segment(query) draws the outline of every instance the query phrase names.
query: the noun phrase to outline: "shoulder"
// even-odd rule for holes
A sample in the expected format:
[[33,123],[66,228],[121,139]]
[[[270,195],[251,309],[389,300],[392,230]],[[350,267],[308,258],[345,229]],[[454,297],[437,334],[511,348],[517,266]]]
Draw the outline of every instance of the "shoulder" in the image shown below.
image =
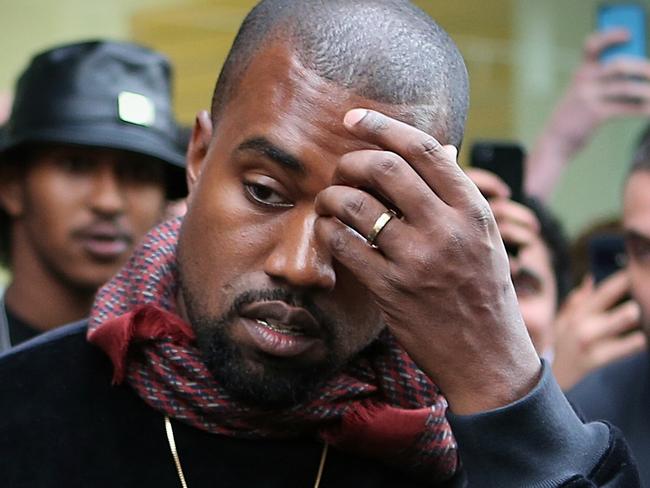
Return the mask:
[[592,373],[567,393],[567,397],[590,417],[590,412],[596,412],[601,413],[609,409],[617,409],[620,402],[612,402],[612,398],[628,398],[639,393],[646,385],[648,381],[648,352],[643,352],[623,359],[606,366]]
[[[41,401],[51,405],[65,396],[69,397],[87,390],[90,384],[92,390],[110,387],[112,369],[109,361],[102,351],[86,341],[87,322],[79,322],[59,328],[40,336],[4,353],[0,358],[0,396],[12,402],[1,402],[5,407],[20,401],[22,405],[38,405]],[[4,409],[0,405],[0,413]]]
[[94,348],[85,340],[87,325],[85,320],[60,327],[34,338],[7,351],[0,355],[0,375],[19,367],[31,370],[48,365],[50,360],[66,360],[60,355],[64,352],[72,353],[76,356],[84,355]]

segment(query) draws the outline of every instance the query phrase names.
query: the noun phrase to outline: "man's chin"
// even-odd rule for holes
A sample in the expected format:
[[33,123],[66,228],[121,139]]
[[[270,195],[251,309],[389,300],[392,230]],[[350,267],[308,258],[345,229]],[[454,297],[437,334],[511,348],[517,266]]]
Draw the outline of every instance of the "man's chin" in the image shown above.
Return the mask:
[[278,358],[257,352],[244,354],[236,344],[225,335],[223,329],[218,332],[213,332],[208,340],[203,334],[198,334],[198,343],[208,369],[223,388],[236,400],[242,403],[260,408],[271,409],[287,408],[306,401],[316,393],[320,385],[333,374],[336,368],[328,363],[306,364],[286,358]]
[[284,365],[280,365],[272,358],[244,359],[241,355],[236,359],[227,362],[213,359],[208,361],[208,367],[215,378],[228,392],[233,398],[242,403],[264,409],[284,409],[305,402],[315,395],[319,387],[330,375],[325,368],[316,366],[289,368]]

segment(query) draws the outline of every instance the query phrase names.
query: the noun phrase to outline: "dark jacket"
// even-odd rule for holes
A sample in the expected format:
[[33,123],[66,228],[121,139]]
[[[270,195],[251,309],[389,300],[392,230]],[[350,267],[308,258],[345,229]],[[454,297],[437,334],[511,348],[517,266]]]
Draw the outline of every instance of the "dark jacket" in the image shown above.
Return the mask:
[[650,487],[650,363],[647,351],[616,362],[597,371],[588,376],[568,393],[569,398],[583,413],[588,420],[605,420],[621,429],[638,464],[643,486]]
[[[180,486],[165,433],[163,415],[151,409],[127,386],[111,386],[112,367],[105,354],[85,341],[86,324],[77,324],[59,329],[21,346],[0,357],[0,485],[10,487],[176,487]],[[444,486],[464,486],[466,474],[472,487],[596,487],[638,487],[635,468],[630,463],[625,444],[616,431],[603,424],[583,425],[573,413],[546,367],[540,383],[527,397],[503,409],[478,415],[461,417],[448,415],[459,444],[465,472]],[[310,440],[243,440],[206,433],[173,420],[179,456],[190,487],[313,487],[323,444]],[[338,487],[406,488],[430,486],[377,462],[332,449],[325,466],[321,488]]]

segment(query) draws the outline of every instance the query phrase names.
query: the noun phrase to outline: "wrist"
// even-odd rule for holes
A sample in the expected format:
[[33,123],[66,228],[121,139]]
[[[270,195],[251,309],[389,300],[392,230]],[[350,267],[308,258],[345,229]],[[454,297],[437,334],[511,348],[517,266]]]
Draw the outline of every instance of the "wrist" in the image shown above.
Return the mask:
[[467,376],[459,374],[454,376],[452,380],[439,385],[449,404],[451,411],[458,415],[469,415],[492,410],[506,406],[526,396],[538,383],[542,367],[541,362],[531,345],[532,352],[527,351],[515,360],[507,362],[485,359],[469,372]]

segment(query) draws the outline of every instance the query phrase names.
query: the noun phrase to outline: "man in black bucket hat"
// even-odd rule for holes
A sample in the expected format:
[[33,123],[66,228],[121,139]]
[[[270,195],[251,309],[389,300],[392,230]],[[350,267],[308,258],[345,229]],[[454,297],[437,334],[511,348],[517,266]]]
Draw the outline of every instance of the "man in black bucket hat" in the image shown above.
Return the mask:
[[0,351],[25,340],[40,332],[86,316],[97,288],[111,277],[127,259],[136,243],[162,217],[166,200],[185,197],[184,150],[179,144],[179,130],[172,113],[170,87],[171,66],[163,55],[140,46],[123,42],[91,41],[57,47],[35,56],[17,82],[11,115],[4,129],[0,169],[0,262],[9,268],[12,277],[0,306]]

